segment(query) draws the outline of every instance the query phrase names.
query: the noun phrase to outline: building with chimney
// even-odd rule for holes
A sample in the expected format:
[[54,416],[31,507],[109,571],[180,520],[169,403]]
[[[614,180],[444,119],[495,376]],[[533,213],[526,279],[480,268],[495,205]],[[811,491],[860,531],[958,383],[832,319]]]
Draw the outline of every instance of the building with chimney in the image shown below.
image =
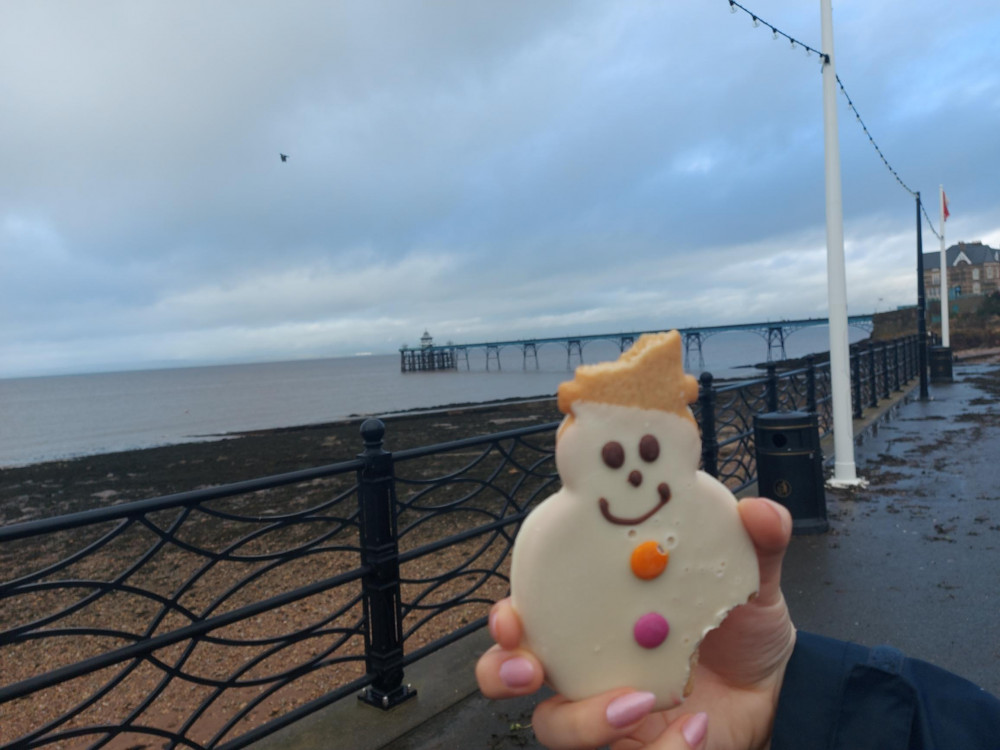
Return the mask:
[[[960,242],[946,249],[948,298],[954,300],[965,297],[975,296],[979,297],[1000,291],[1000,251],[980,242]],[[925,293],[928,300],[940,300],[942,296],[940,265],[940,251],[924,253],[923,266]]]

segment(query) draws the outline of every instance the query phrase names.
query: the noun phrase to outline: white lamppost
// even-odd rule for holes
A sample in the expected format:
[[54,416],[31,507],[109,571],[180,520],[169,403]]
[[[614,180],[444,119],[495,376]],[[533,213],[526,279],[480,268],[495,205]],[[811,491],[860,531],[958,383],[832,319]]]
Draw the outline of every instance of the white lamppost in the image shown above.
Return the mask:
[[853,423],[850,376],[850,356],[848,334],[843,226],[843,214],[837,112],[837,85],[834,52],[831,0],[820,0],[823,64],[823,92],[825,157],[827,264],[832,408],[835,462],[831,486],[854,486],[864,483],[857,476],[854,454]]

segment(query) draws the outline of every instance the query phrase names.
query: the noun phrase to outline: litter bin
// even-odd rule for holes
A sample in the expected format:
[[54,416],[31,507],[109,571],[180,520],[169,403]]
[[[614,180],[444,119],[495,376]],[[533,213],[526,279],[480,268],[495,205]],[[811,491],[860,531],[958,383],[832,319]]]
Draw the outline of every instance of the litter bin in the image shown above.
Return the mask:
[[929,358],[930,380],[933,382],[953,382],[952,351],[951,347],[937,346],[929,347]]
[[823,533],[828,530],[822,462],[817,414],[797,412],[774,412],[757,415],[754,424],[759,494],[782,504],[790,511],[793,521],[793,534]]

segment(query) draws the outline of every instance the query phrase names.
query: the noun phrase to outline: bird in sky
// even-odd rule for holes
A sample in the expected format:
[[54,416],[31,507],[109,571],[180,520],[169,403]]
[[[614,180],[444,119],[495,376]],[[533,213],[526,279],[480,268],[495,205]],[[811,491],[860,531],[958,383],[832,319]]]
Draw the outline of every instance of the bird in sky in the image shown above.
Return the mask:
[[285,154],[281,153],[279,153],[280,158],[282,162],[286,162],[289,157]]

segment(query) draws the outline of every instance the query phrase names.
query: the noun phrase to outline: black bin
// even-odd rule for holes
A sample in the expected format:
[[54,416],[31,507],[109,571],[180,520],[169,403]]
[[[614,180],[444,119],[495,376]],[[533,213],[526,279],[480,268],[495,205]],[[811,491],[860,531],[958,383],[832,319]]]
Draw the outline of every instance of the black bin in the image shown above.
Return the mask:
[[932,382],[953,382],[952,351],[951,347],[937,346],[933,346],[929,348],[929,360],[930,378]]
[[790,512],[793,520],[793,534],[823,533],[828,530],[822,462],[817,414],[801,412],[774,412],[756,415],[754,424],[759,495],[782,503]]

